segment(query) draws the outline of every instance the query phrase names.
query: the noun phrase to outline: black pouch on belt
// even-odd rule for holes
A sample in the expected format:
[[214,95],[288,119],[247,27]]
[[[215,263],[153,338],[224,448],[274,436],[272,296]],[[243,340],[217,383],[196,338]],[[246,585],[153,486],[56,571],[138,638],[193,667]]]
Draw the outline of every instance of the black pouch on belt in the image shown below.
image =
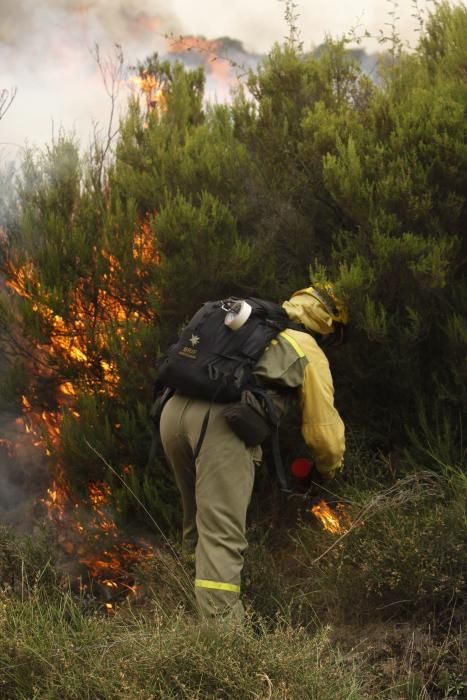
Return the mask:
[[255,446],[261,443],[271,435],[271,425],[266,414],[257,398],[249,391],[243,391],[240,402],[230,404],[224,409],[223,414],[231,430],[249,447]]

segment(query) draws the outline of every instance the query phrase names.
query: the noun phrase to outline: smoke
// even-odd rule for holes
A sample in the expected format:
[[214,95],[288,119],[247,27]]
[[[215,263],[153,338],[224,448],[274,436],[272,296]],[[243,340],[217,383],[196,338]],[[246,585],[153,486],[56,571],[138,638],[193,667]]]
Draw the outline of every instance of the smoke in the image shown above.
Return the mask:
[[[115,44],[122,47],[126,66],[131,66],[157,51],[159,55],[181,60],[188,65],[201,64],[206,67],[208,97],[225,100],[236,74],[229,61],[216,59],[217,52],[248,67],[258,61],[255,55],[247,53],[240,42],[230,42],[227,53],[225,42],[204,42],[213,45],[208,51],[189,39],[174,49],[175,39],[182,34],[182,24],[164,0],[49,0],[45,6],[35,0],[0,0],[0,89],[17,88],[17,94],[11,109],[0,122],[0,159],[5,160],[5,155],[17,155],[26,143],[41,146],[50,142],[60,129],[74,134],[84,146],[92,137],[94,123],[106,127],[111,107],[95,58],[95,45],[99,46],[100,54],[107,63],[115,61]],[[124,109],[129,92],[124,85],[120,91],[120,110]]]
[[180,30],[180,23],[172,12],[167,10],[167,3],[153,0],[82,0],[48,0],[46,7],[33,0],[22,0],[14,2],[10,0],[2,0],[0,7],[2,22],[0,37],[1,42],[24,50],[31,46],[31,38],[45,49],[50,41],[58,32],[75,39],[89,38],[91,34],[94,40],[100,39],[123,44],[137,40],[146,41],[152,32],[162,29],[169,32],[176,32]]
[[38,499],[45,496],[50,482],[50,477],[47,466],[37,449],[13,416],[4,412],[0,417],[0,524],[9,526],[18,531],[27,532],[32,530],[37,517],[44,516]]
[[0,0],[0,87],[5,89],[18,88],[16,98],[9,112],[0,123],[0,142],[11,144],[16,148],[28,143],[47,144],[60,128],[73,133],[84,142],[90,134],[92,123],[106,123],[110,106],[93,53],[94,46],[98,44],[104,57],[112,61],[114,44],[123,46],[127,58],[132,61],[160,49],[164,45],[163,32],[175,32],[180,28],[177,20],[162,1],[142,0],[62,0],[48,0],[46,5],[30,0]]
[[[131,66],[157,51],[162,57],[178,58],[188,65],[205,65],[207,77],[207,97],[212,100],[224,101],[228,97],[237,72],[228,61],[216,57],[221,55],[246,67],[254,66],[262,53],[268,52],[275,41],[282,41],[289,30],[284,17],[284,3],[277,0],[240,0],[222,5],[211,0],[195,3],[189,0],[48,0],[0,0],[0,90],[19,88],[13,105],[0,122],[0,162],[11,158],[18,159],[25,144],[47,145],[60,129],[74,133],[84,148],[92,137],[95,124],[106,128],[111,107],[92,50],[98,44],[102,56],[111,61],[116,43],[122,47],[126,65]],[[297,1],[295,22],[306,51],[322,43],[326,33],[339,36],[353,28],[362,33],[367,28],[375,38],[379,31],[390,34],[391,8],[397,6],[395,21],[402,38],[416,43],[413,3],[391,3],[386,0],[350,0],[344,5],[338,0],[311,3]],[[239,36],[242,41],[218,40],[216,49],[198,49],[195,41],[192,50],[174,50],[169,36],[187,35],[211,37]],[[120,95],[120,111],[125,108],[129,91],[122,88]],[[431,0],[420,0],[419,5],[425,16]],[[381,49],[373,40],[371,51]]]

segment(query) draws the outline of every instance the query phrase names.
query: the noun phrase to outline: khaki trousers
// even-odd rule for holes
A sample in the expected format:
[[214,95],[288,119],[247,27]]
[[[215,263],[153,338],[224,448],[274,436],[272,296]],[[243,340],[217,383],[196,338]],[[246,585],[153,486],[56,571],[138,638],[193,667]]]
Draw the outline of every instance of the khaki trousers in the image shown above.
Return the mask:
[[[246,536],[246,515],[252,492],[254,480],[255,463],[261,459],[261,447],[249,448],[231,431],[222,414],[225,404],[211,404],[207,401],[195,400],[176,394],[165,404],[160,421],[160,432],[165,455],[173,471],[181,495],[183,507],[183,547],[189,553],[195,551],[196,570],[195,595],[202,616],[227,615],[235,620],[241,618],[244,612],[240,597],[241,575],[247,543]],[[209,424],[196,462],[194,456],[204,418],[210,408]]]

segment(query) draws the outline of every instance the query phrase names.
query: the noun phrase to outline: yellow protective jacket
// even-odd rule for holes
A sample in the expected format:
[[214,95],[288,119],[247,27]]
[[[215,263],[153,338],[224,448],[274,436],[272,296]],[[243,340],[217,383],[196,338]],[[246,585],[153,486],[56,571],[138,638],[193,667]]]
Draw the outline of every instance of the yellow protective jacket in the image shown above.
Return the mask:
[[[290,387],[299,388],[302,411],[302,434],[313,455],[316,467],[320,473],[331,475],[342,467],[345,448],[345,429],[344,424],[334,404],[334,391],[332,378],[327,358],[313,337],[307,333],[287,328],[275,338],[266,349],[255,367],[255,374],[275,384]],[[332,331],[332,320],[318,301],[309,295],[305,292],[282,304],[291,319],[301,323],[311,330],[325,334]]]

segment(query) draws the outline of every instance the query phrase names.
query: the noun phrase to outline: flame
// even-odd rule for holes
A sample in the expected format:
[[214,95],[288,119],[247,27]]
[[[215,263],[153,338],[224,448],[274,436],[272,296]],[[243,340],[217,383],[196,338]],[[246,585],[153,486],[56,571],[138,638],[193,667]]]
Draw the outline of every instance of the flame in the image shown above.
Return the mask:
[[80,534],[81,530],[78,523],[73,521],[71,513],[77,505],[73,498],[72,493],[62,469],[57,469],[56,475],[48,489],[46,498],[42,499],[42,503],[46,506],[49,519],[60,526],[60,534],[63,542],[63,536],[64,532],[62,525],[69,525]]
[[[139,221],[134,232],[132,252],[135,263],[135,272],[143,288],[132,294],[131,289],[125,299],[118,292],[117,280],[122,274],[122,268],[118,259],[107,250],[100,251],[108,265],[108,271],[103,274],[103,285],[96,289],[94,297],[90,301],[88,292],[89,280],[84,280],[75,288],[70,317],[66,319],[52,310],[52,302],[41,286],[32,263],[28,262],[16,268],[11,263],[7,263],[7,285],[23,298],[34,299],[32,308],[48,331],[49,343],[36,347],[38,355],[46,356],[44,364],[50,363],[50,357],[57,357],[69,366],[78,365],[88,370],[90,376],[84,378],[84,383],[92,384],[93,392],[113,394],[120,380],[117,366],[113,361],[106,358],[108,325],[112,325],[124,345],[125,341],[125,325],[142,319],[153,321],[153,315],[143,300],[147,266],[160,263],[149,213],[145,218]],[[63,396],[75,396],[77,388],[69,381],[64,381],[58,391]],[[88,346],[91,334],[95,347],[93,356]],[[100,369],[100,381],[96,376],[96,367]],[[99,356],[95,356],[96,348]]]
[[323,499],[316,504],[312,506],[310,510],[321,523],[324,529],[334,534],[343,534],[349,529],[351,522],[349,513],[346,510],[344,504],[337,504],[336,509],[331,508],[326,501]]
[[195,51],[204,57],[204,63],[209,72],[221,83],[232,84],[235,77],[232,70],[232,63],[226,56],[221,56],[219,52],[223,46],[221,40],[209,40],[203,37],[187,36],[182,36],[177,39],[172,39],[169,48],[169,52],[179,54]]
[[[147,264],[152,263],[158,265],[160,261],[160,257],[156,249],[155,240],[152,229],[151,218],[148,214],[136,230],[134,235],[132,252],[135,263]],[[141,269],[137,266],[137,272],[141,273]]]
[[170,53],[184,53],[193,49],[205,52],[210,56],[215,57],[221,45],[220,40],[208,40],[203,37],[187,36],[181,36],[177,39],[173,39],[170,44]]
[[59,391],[63,394],[69,396],[75,396],[76,393],[74,387],[72,383],[68,381],[63,383],[59,386]]
[[[167,84],[166,80],[162,79],[147,71],[142,70],[139,76],[132,76],[129,81],[140,90],[144,97],[146,105],[146,115],[154,111],[160,114],[166,111],[167,105],[166,93],[167,91]],[[145,127],[148,126],[147,122],[144,123]]]
[[[154,552],[152,546],[145,542],[137,544],[121,542],[117,526],[108,509],[108,504],[111,494],[111,487],[104,482],[92,482],[88,484],[88,496],[81,502],[76,501],[62,470],[47,491],[47,497],[43,501],[51,520],[60,526],[59,535],[59,544],[69,556],[76,556],[79,562],[86,566],[92,579],[107,587],[115,590],[119,594],[136,593],[136,587],[128,572],[134,563],[152,558]],[[89,507],[86,522],[80,520]],[[106,546],[101,550],[101,543],[106,540]]]
[[[78,396],[104,392],[111,395],[116,392],[120,381],[118,368],[108,353],[108,329],[112,327],[125,352],[128,323],[143,321],[153,323],[154,315],[144,302],[148,271],[159,262],[150,213],[135,226],[132,249],[133,269],[138,281],[137,287],[121,292],[118,283],[122,276],[122,263],[108,250],[100,251],[107,265],[100,285],[89,295],[90,281],[84,279],[76,285],[67,318],[55,312],[53,299],[43,288],[32,262],[14,265],[12,261],[7,263],[7,284],[14,292],[31,301],[31,306],[45,331],[43,336],[48,339],[32,348],[27,345],[27,354],[33,357],[31,374],[53,379],[57,376],[57,365],[61,367],[61,376],[56,378],[53,410],[39,406],[34,386],[21,398],[22,416],[17,420],[35,447],[40,449],[46,458],[53,457],[53,478],[45,496],[41,501],[47,510],[48,517],[57,527],[57,540],[63,551],[88,567],[89,575],[118,596],[136,592],[134,581],[128,573],[134,563],[154,556],[152,546],[144,542],[139,544],[123,543],[110,507],[111,487],[103,482],[88,482],[86,496],[80,500],[75,497],[59,457],[62,445],[61,428],[64,415],[80,420],[76,404]],[[125,474],[134,468],[127,463],[124,467]],[[68,377],[78,375],[79,379],[71,381]],[[108,602],[106,606],[113,609],[114,603]],[[9,447],[2,440],[0,447]]]

